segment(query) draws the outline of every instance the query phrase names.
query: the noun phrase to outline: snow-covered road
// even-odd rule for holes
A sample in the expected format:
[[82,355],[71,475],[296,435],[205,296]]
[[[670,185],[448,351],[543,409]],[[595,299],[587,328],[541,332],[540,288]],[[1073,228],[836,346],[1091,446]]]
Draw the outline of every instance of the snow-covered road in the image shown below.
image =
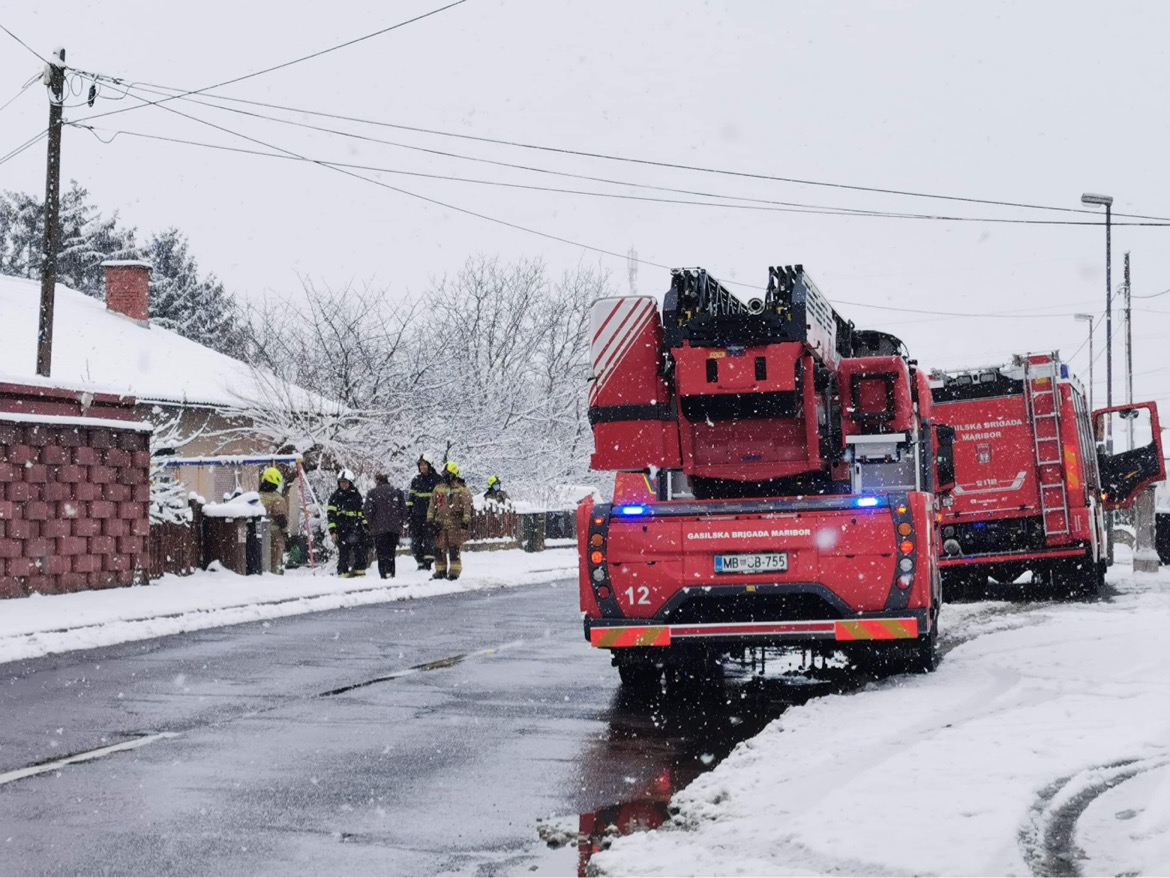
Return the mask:
[[429,572],[415,570],[411,558],[400,559],[398,578],[382,581],[376,575],[346,580],[334,576],[332,565],[314,570],[303,568],[281,576],[270,575],[242,577],[227,571],[200,571],[189,577],[166,576],[145,586],[50,596],[37,596],[0,602],[0,663],[228,625],[347,607],[425,597],[456,592],[534,584],[575,576],[577,562],[575,548],[559,548],[533,554],[515,550],[467,554],[464,575],[457,581],[431,581]]
[[607,874],[727,875],[870,874],[1170,874],[1170,571],[1134,576],[1126,563],[1110,570],[1111,597],[1098,602],[1015,605],[993,602],[948,605],[943,614],[945,659],[935,675],[892,678],[847,695],[825,697],[790,710],[673,798],[678,815],[659,830],[618,839],[592,863]]

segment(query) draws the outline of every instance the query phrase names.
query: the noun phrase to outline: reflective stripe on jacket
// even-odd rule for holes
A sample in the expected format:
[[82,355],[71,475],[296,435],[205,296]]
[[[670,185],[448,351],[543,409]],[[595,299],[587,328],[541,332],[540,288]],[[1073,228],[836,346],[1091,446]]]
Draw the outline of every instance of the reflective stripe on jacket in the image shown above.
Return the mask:
[[330,533],[337,531],[348,532],[363,526],[365,522],[363,514],[363,501],[362,496],[358,490],[351,486],[348,490],[338,489],[334,491],[329,500],[327,512]]

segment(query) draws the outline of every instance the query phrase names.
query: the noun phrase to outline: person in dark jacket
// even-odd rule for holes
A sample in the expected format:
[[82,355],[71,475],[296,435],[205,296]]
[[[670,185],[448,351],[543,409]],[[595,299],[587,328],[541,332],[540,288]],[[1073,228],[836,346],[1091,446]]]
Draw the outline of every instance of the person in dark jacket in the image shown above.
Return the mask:
[[412,553],[418,565],[419,570],[430,570],[435,560],[434,535],[432,527],[427,520],[428,507],[435,487],[441,480],[440,475],[436,472],[431,452],[423,452],[418,461],[418,473],[411,482],[406,505],[409,513],[409,524]]
[[338,477],[338,487],[330,497],[327,508],[329,532],[338,550],[338,574],[343,577],[365,576],[368,562],[368,548],[366,538],[367,526],[363,513],[363,498],[354,484],[354,474],[348,470],[342,470]]
[[386,474],[378,473],[375,477],[375,487],[367,494],[364,507],[364,514],[372,536],[381,578],[394,577],[396,573],[396,552],[405,517],[406,510],[404,493],[400,488],[390,485]]

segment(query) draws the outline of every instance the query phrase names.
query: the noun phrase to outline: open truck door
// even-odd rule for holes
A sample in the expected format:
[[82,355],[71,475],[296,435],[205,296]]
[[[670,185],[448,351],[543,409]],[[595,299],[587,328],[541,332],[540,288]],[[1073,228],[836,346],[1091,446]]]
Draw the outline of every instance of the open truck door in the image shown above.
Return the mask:
[[[1103,505],[1107,509],[1114,510],[1131,505],[1143,489],[1166,478],[1161,439],[1161,432],[1156,403],[1146,402],[1113,407],[1094,411],[1093,415],[1098,464],[1101,480]],[[1126,450],[1110,452],[1120,446]]]

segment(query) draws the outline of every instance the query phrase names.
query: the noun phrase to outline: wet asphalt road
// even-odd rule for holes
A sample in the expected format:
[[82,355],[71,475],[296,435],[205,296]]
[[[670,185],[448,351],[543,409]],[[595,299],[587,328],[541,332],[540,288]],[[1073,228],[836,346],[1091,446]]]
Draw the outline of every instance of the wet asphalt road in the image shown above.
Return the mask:
[[[743,690],[730,699],[685,693],[666,706],[624,698],[606,654],[587,647],[581,632],[574,581],[364,607],[223,628],[0,666],[0,874],[511,874],[550,871],[549,853],[536,834],[547,817],[597,838],[608,823],[628,829],[661,823],[669,795],[782,710],[784,698]],[[4,783],[9,772],[162,733],[141,746]],[[572,843],[552,871],[575,871],[578,859]]]
[[[581,634],[574,583],[459,595],[294,617],[0,666],[0,773],[160,732],[178,733],[142,747],[0,786],[0,874],[354,874],[512,873],[528,869],[538,818],[577,811],[580,800],[580,757],[604,732],[617,681],[605,655],[590,650]],[[438,660],[434,669],[394,674]],[[494,647],[495,652],[444,660]]]

